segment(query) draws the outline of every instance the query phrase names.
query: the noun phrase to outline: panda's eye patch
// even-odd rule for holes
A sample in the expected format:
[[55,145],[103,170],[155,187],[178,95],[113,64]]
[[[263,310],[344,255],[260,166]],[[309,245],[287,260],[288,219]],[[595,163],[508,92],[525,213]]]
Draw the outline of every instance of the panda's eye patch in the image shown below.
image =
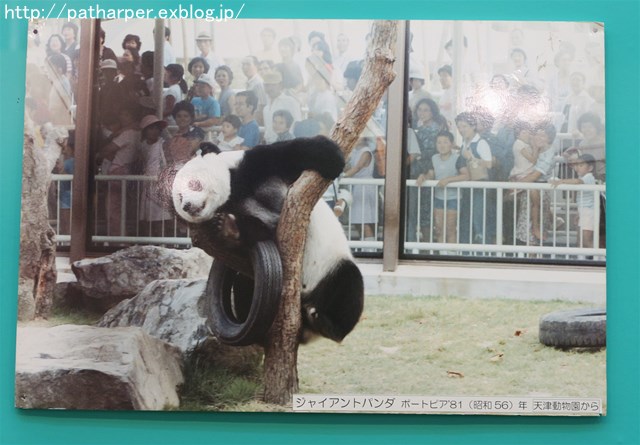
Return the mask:
[[203,189],[202,183],[200,181],[196,179],[193,179],[188,182],[188,188],[193,191],[202,191]]

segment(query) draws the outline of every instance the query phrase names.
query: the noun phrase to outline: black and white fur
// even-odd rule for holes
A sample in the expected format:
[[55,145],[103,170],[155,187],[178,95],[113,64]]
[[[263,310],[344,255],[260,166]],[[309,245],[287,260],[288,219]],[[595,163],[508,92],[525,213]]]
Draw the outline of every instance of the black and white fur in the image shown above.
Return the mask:
[[[257,146],[248,151],[221,152],[213,144],[203,144],[203,154],[193,158],[177,172],[172,189],[173,204],[179,216],[192,223],[215,222],[216,228],[245,246],[265,239],[275,239],[277,225],[288,188],[304,170],[314,170],[327,179],[335,179],[344,169],[344,158],[338,146],[326,137],[296,139],[265,146]],[[303,325],[303,342],[315,333],[339,342],[355,327],[362,313],[364,290],[362,275],[355,263],[342,228],[332,209],[321,199],[312,210],[303,259],[302,295]]]

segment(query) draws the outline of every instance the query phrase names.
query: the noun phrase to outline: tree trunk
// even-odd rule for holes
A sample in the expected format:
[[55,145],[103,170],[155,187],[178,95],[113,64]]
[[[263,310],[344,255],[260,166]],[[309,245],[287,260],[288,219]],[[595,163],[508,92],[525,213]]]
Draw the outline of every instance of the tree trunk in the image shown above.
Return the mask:
[[53,295],[57,277],[55,262],[56,247],[54,229],[49,225],[48,193],[51,182],[51,173],[56,159],[60,156],[61,148],[55,140],[50,137],[44,147],[34,147],[34,130],[27,130],[24,135],[21,220],[18,301],[18,319],[24,321],[40,318],[47,318],[51,310]]
[[[301,323],[300,280],[305,239],[311,211],[330,183],[315,172],[306,171],[289,190],[278,226],[278,243],[283,265],[283,292],[280,310],[272,327],[265,346],[265,402],[283,405],[291,404],[292,397],[298,390],[297,361],[298,341]],[[397,23],[392,21],[375,21],[373,26],[364,68],[353,95],[346,107],[343,115],[332,129],[331,137],[342,148],[346,160],[376,108],[384,93],[395,77],[393,68],[397,35]]]

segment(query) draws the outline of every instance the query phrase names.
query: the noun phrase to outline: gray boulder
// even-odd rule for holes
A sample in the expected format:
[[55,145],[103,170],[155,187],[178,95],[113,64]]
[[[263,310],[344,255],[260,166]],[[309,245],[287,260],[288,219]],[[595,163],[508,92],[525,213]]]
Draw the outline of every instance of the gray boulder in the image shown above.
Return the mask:
[[147,284],[158,279],[174,279],[207,277],[213,259],[200,249],[194,248],[185,251],[154,246],[134,246],[104,257],[77,261],[71,265],[78,282],[74,285],[82,296],[84,306],[91,310],[106,311],[121,301],[134,296],[144,289]]
[[176,387],[183,382],[179,353],[176,348],[150,336],[138,328],[122,328],[110,329],[73,325],[62,325],[53,328],[37,327],[19,327],[17,337],[15,405],[20,408],[90,409],[97,410],[159,410],[180,405]]
[[111,327],[134,326],[140,327],[150,335],[176,346],[183,354],[185,361],[191,353],[197,350],[214,365],[233,371],[240,371],[261,362],[263,351],[259,346],[233,347],[221,344],[211,335],[205,324],[207,315],[203,312],[204,295],[207,279],[180,279],[178,280],[158,280],[149,284],[136,297],[123,301],[104,315],[97,324],[101,327]]
[[206,339],[208,334],[205,324],[206,318],[201,314],[200,301],[204,293],[207,279],[196,279],[190,280],[180,279],[178,280],[159,280],[151,282],[134,298],[125,300],[107,312],[100,320],[97,325],[103,327],[139,326],[150,335],[172,344],[184,352],[192,350]]

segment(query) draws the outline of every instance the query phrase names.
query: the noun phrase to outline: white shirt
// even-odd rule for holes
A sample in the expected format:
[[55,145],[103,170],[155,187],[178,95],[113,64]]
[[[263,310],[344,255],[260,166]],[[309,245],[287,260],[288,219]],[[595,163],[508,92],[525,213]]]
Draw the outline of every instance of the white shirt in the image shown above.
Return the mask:
[[167,41],[165,40],[164,46],[163,57],[163,63],[165,67],[170,64],[174,64],[176,60],[174,55],[173,52],[171,44]]
[[225,141],[224,136],[221,132],[217,138],[216,144],[220,150],[224,152],[228,151],[232,151],[236,149],[236,146],[241,145],[245,140],[241,137],[237,136],[233,138],[233,139],[229,141]]
[[347,50],[346,52],[340,55],[336,56],[333,60],[334,71],[333,72],[333,78],[334,84],[340,87],[340,90],[346,86],[346,82],[344,77],[344,73],[349,63],[358,59],[355,57]]
[[[594,191],[578,191],[576,199],[577,205],[579,209],[586,208],[594,208]],[[580,178],[584,184],[589,185],[595,185],[596,183],[595,178],[591,172],[590,172]]]
[[[183,100],[183,94],[179,84],[175,84],[171,86],[163,89],[163,103],[167,96],[173,96],[175,99],[175,104]],[[175,125],[175,120],[171,114],[166,119],[169,125]]]
[[264,106],[267,102],[267,98],[266,93],[264,89],[263,79],[257,74],[252,77],[252,78],[247,80],[247,90],[251,90],[257,95],[258,99],[258,106],[262,105]]
[[[476,150],[481,160],[488,161],[492,161],[492,154],[489,145],[486,140],[482,139],[479,134],[476,134],[472,140],[468,143],[463,143],[461,150],[462,155],[466,150],[470,150],[470,145],[477,142]],[[474,153],[472,151],[471,154],[475,157]]]

